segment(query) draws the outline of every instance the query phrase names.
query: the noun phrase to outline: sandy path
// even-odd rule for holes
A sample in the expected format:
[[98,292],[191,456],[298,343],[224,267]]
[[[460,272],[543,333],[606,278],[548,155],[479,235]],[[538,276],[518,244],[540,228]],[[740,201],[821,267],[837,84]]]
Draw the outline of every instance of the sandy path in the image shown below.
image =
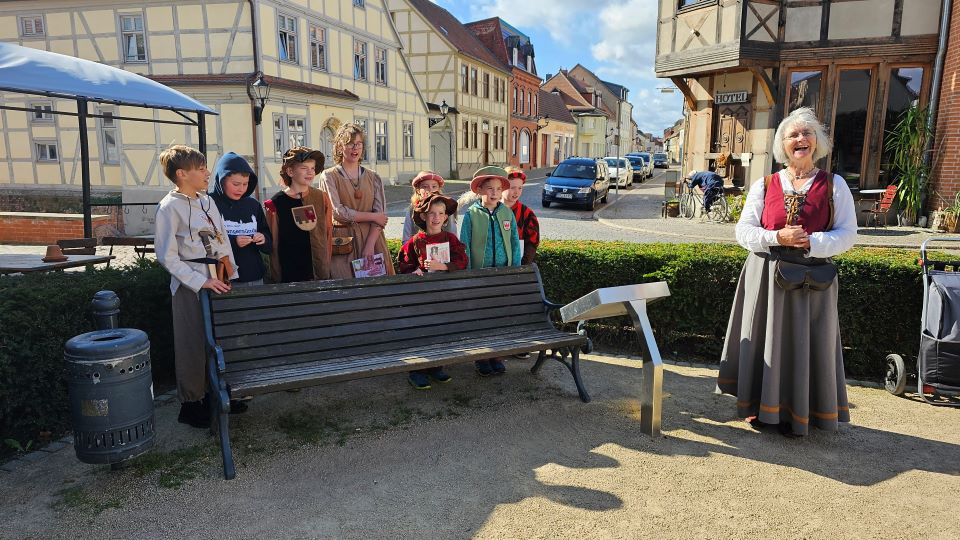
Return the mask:
[[[526,373],[527,362],[510,362],[507,376],[480,381],[465,364],[450,369],[455,381],[427,392],[415,392],[397,375],[256,398],[247,414],[233,417],[235,449],[240,464],[236,481],[222,481],[213,441],[175,421],[176,404],[157,408],[158,433],[163,442],[152,454],[155,462],[168,464],[174,472],[161,475],[141,465],[118,472],[77,462],[71,448],[0,478],[1,537],[60,538],[263,538],[892,538],[956,538],[960,531],[960,413],[860,387],[849,389],[854,424],[837,434],[815,431],[806,439],[792,440],[773,433],[756,433],[735,418],[732,397],[713,395],[714,370],[670,365],[665,377],[664,436],[655,440],[638,433],[640,364],[629,358],[591,356],[582,368],[594,402],[580,404],[567,371],[557,363],[548,364],[537,378]],[[157,485],[192,467],[197,475],[174,489]],[[179,463],[169,451],[180,448],[185,456]]]

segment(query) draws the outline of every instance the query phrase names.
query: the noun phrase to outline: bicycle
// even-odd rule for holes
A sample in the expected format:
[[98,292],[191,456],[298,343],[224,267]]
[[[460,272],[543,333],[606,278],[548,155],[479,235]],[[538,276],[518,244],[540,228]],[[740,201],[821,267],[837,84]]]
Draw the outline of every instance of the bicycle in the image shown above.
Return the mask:
[[695,190],[690,186],[689,180],[684,180],[681,187],[681,193],[679,197],[679,207],[680,217],[691,219],[696,215],[699,207],[701,219],[706,219],[718,223],[723,223],[728,219],[729,211],[726,199],[722,187],[710,188],[717,194],[708,212],[704,207],[704,196],[706,193],[699,189]]

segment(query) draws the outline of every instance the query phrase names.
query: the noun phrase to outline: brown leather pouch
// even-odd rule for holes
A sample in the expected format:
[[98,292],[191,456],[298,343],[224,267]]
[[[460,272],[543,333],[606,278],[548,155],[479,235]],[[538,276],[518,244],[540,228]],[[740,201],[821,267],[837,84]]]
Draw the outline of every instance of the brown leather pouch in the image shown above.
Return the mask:
[[230,276],[234,273],[234,268],[228,256],[224,256],[217,261],[216,268],[217,279],[225,283],[230,283]]
[[353,239],[351,227],[343,225],[334,225],[332,243],[332,255],[350,255],[353,251]]

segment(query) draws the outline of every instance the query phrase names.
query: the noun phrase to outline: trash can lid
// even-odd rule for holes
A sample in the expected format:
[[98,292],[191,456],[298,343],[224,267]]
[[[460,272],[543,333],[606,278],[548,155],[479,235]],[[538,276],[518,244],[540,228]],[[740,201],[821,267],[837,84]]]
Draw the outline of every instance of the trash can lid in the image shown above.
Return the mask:
[[67,341],[65,345],[65,357],[72,361],[84,361],[114,359],[137,354],[149,349],[149,340],[146,333],[139,329],[119,328],[94,331],[76,336]]

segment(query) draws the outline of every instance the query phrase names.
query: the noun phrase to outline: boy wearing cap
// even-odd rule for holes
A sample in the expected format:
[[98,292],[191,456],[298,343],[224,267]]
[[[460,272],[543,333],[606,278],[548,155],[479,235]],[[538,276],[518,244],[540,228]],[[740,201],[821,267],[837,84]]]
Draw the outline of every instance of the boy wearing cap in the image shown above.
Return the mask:
[[[421,275],[427,272],[462,270],[466,267],[467,261],[465,247],[455,235],[442,229],[448,220],[448,216],[456,214],[457,202],[438,193],[429,193],[416,206],[414,216],[417,225],[421,230],[406,242],[398,255],[397,268],[400,273],[410,273]],[[408,374],[409,383],[419,390],[431,389],[430,378],[444,384],[452,379],[444,371],[442,365],[431,368],[413,371]],[[441,248],[444,243],[446,248]]]
[[333,233],[332,206],[327,193],[311,186],[316,175],[323,169],[325,158],[321,152],[302,146],[289,149],[284,155],[280,176],[286,187],[265,203],[268,221],[273,237],[273,252],[271,258],[271,271],[274,281],[283,283],[331,279],[332,237]]
[[534,213],[530,208],[519,201],[527,178],[523,171],[515,167],[507,167],[506,171],[510,187],[503,192],[502,201],[514,214],[517,225],[518,236],[520,240],[522,253],[521,264],[530,264],[534,262],[540,239],[539,221]]
[[[404,221],[402,235],[402,240],[405,242],[420,230],[424,230],[418,224],[415,219],[417,213],[415,209],[418,203],[430,193],[437,193],[442,194],[443,187],[445,182],[441,176],[431,171],[421,171],[411,182],[413,193],[411,197],[411,203]],[[456,215],[449,215],[443,230],[451,233],[456,236],[458,231]]]
[[[471,190],[479,195],[480,199],[469,206],[464,214],[460,237],[467,248],[468,269],[491,267],[520,266],[522,257],[515,216],[501,201],[503,191],[510,188],[506,169],[494,166],[488,166],[477,170],[471,183]],[[505,373],[505,366],[500,359],[474,362],[478,373],[482,376]]]
[[[206,193],[210,175],[207,169],[205,156],[196,149],[182,145],[174,145],[159,154],[159,161],[166,177],[177,186],[158,203],[155,225],[155,242],[158,262],[171,274],[170,287],[174,337],[175,367],[178,395],[181,405],[178,421],[200,429],[209,427],[209,414],[204,400],[207,387],[204,324],[198,293],[201,289],[209,289],[218,294],[230,291],[229,281],[238,277],[236,265],[225,229],[224,221],[216,206]],[[214,265],[227,269],[221,279],[212,276],[209,268]]]

